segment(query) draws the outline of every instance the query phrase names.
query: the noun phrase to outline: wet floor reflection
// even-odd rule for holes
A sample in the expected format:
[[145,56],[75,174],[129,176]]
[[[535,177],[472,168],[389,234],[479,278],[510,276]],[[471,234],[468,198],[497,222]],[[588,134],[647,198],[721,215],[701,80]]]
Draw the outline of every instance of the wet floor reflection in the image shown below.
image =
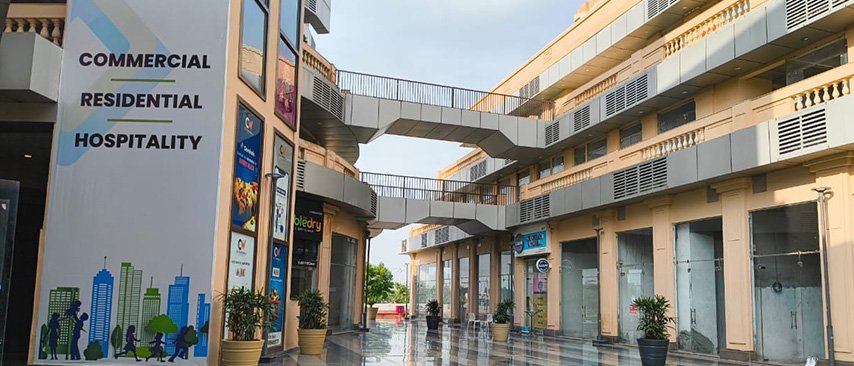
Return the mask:
[[[548,337],[512,335],[508,343],[494,343],[489,335],[443,324],[438,331],[427,331],[424,321],[380,321],[372,324],[369,333],[347,333],[328,336],[324,353],[319,356],[301,356],[297,354],[288,355],[281,361],[282,365],[528,365],[536,366],[555,365],[577,365],[586,366],[609,365],[641,365],[636,349],[625,347],[594,347],[587,341]],[[668,365],[693,366],[736,365],[712,359],[687,358],[677,354],[672,354],[668,359]]]

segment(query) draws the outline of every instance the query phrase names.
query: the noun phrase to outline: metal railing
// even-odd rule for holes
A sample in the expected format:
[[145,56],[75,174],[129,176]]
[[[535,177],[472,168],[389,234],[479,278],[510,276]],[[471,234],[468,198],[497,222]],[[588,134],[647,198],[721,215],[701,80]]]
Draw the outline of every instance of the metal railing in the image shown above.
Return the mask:
[[375,191],[378,196],[385,197],[452,202],[461,202],[500,205],[507,205],[518,201],[518,186],[481,183],[396,175],[366,172],[361,172],[361,181],[367,184]]
[[554,102],[548,101],[467,89],[361,73],[341,70],[337,70],[337,80],[338,88],[351,94],[460,109],[466,109],[478,111],[548,120],[552,120],[554,116]]

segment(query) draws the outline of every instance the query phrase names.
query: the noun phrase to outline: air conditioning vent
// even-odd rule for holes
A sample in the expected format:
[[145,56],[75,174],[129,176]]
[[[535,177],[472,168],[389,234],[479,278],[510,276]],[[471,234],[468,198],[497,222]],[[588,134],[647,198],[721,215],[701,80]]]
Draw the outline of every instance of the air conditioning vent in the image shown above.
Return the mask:
[[545,127],[545,145],[547,146],[553,144],[559,140],[559,122],[557,121],[550,124]]
[[296,189],[299,191],[305,191],[305,170],[306,162],[303,160],[298,160],[297,164],[296,177]]
[[470,167],[470,181],[474,181],[483,177],[486,175],[486,160],[483,160]]
[[437,244],[445,243],[449,241],[449,227],[447,226],[443,226],[445,227],[440,228],[435,231],[435,239],[434,243]]
[[344,121],[344,115],[343,111],[344,105],[344,98],[335,90],[318,76],[314,75],[313,86],[313,93],[312,97],[314,102],[334,115],[341,120]]
[[785,0],[786,25],[788,31],[827,13],[831,10],[844,5],[848,1],[844,0]]
[[590,117],[590,105],[587,105],[579,109],[574,112],[574,132],[577,132],[589,126],[591,118]]
[[787,119],[783,120],[777,122],[778,146],[778,151],[781,156],[788,154],[807,148],[823,144],[827,142],[826,110],[822,108]]
[[306,3],[306,8],[316,14],[317,12],[317,0],[307,0]]
[[543,195],[531,199],[520,201],[520,223],[525,223],[530,221],[541,220],[550,217],[550,206],[549,195]]
[[666,9],[671,5],[675,4],[679,0],[648,0],[647,5],[647,20],[651,19],[662,12]]
[[624,85],[605,95],[605,109],[606,117],[609,117],[626,109],[646,99],[648,95],[647,91],[648,85],[648,77],[646,73],[637,78],[628,82]]
[[658,159],[649,161],[614,173],[614,190],[613,194],[615,200],[622,199],[649,192],[661,188],[666,187],[667,177],[667,167],[666,158],[663,157]]

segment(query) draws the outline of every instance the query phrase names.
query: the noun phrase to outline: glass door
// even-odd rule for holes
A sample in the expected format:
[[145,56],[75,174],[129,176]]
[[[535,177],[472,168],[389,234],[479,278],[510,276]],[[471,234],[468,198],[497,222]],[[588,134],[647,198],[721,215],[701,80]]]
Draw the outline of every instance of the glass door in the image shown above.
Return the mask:
[[11,275],[11,269],[17,213],[17,207],[19,187],[19,183],[14,181],[4,180],[0,180],[0,363],[2,363],[4,352],[6,320],[7,316]]
[[469,258],[459,258],[459,289],[458,293],[459,299],[459,318],[463,321],[468,320],[469,304]]
[[723,286],[722,220],[718,219],[702,221],[675,225],[677,288],[676,312],[677,316],[677,339],[679,348],[691,352],[717,354],[721,346],[725,344]]
[[581,336],[584,338],[595,338],[598,334],[599,308],[599,276],[597,268],[582,269],[582,331]]
[[593,238],[562,243],[562,254],[560,274],[561,280],[561,330],[566,335],[574,337],[593,338],[598,334],[598,257],[596,251],[596,239]]
[[356,239],[340,235],[334,234],[332,238],[331,256],[330,258],[331,266],[330,270],[333,275],[330,276],[329,291],[329,327],[335,329],[350,329],[354,326],[353,318],[356,262]]
[[634,300],[640,297],[654,296],[653,279],[653,253],[652,232],[650,228],[636,231],[617,233],[618,247],[619,299],[620,310],[619,315],[619,329],[621,340],[626,343],[635,344],[637,338],[643,336],[637,330],[639,311],[633,304]]

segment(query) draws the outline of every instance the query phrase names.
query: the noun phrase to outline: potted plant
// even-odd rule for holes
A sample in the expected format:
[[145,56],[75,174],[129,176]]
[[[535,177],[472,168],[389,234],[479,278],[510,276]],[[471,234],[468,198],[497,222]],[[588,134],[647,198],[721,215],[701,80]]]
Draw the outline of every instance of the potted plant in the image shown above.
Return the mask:
[[428,315],[426,317],[427,322],[428,330],[437,330],[439,326],[440,320],[439,314],[440,308],[439,304],[437,300],[430,300],[426,305],[426,310]]
[[673,318],[666,315],[670,307],[669,301],[660,295],[653,297],[644,297],[635,299],[633,303],[637,308],[640,313],[640,317],[637,329],[644,333],[644,337],[637,339],[641,361],[644,366],[663,366],[666,361],[669,342],[668,323],[673,322]]
[[374,304],[387,301],[391,294],[394,285],[392,272],[382,263],[376,266],[368,264],[368,272],[366,292],[366,301],[369,306],[368,320],[376,320],[378,309],[374,307]]
[[510,324],[511,321],[510,314],[513,308],[513,302],[509,300],[505,300],[498,303],[495,311],[493,315],[493,322],[492,329],[494,340],[497,342],[506,342],[509,336]]
[[259,360],[264,342],[259,336],[263,327],[268,326],[265,317],[272,312],[272,305],[263,290],[255,291],[241,287],[232,289],[228,292],[221,295],[221,299],[226,315],[226,324],[228,332],[228,339],[222,341],[222,364],[227,366],[234,365],[257,365]]
[[323,295],[317,290],[306,290],[298,296],[297,300],[300,308],[298,335],[298,342],[301,354],[310,355],[318,355],[322,352],[327,330],[327,319],[328,305],[324,300]]

